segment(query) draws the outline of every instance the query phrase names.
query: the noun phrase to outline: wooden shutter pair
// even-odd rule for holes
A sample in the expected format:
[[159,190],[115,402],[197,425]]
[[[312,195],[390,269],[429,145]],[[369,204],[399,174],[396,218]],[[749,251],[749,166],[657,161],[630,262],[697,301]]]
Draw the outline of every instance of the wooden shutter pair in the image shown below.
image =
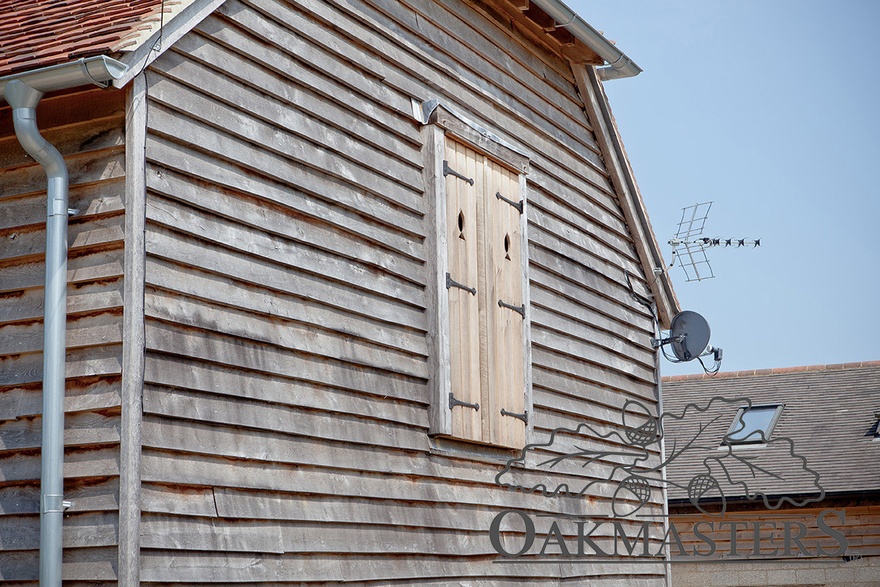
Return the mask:
[[519,175],[476,151],[446,137],[444,169],[446,198],[447,256],[446,296],[448,305],[451,433],[454,437],[501,446],[521,448],[524,444],[528,416],[525,400],[524,335],[526,309],[523,300],[523,264],[521,234],[522,198]]

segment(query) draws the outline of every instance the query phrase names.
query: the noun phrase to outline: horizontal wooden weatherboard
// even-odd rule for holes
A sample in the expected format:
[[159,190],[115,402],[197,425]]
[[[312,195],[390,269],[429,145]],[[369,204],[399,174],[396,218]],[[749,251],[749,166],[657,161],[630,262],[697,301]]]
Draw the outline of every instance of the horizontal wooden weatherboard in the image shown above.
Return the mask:
[[[628,400],[638,401],[648,406],[656,401],[655,387],[651,386],[631,386],[625,389],[617,389],[605,386],[595,382],[573,377],[567,373],[558,371],[549,366],[541,365],[536,365],[533,371],[534,377],[534,386],[540,389],[540,393],[550,393],[552,397],[538,398],[542,405],[550,409],[564,411],[570,406],[574,416],[582,408],[581,403],[600,405],[618,412]],[[576,406],[571,406],[570,402],[576,402]]]
[[[122,267],[124,228],[124,92],[90,90],[45,97],[36,112],[42,135],[62,153],[70,175],[69,206],[74,209],[68,227],[67,305],[64,458],[65,500],[71,502],[64,519],[64,580],[115,580],[119,488],[120,394],[122,323]],[[39,566],[40,493],[42,428],[43,330],[45,266],[46,172],[28,156],[11,136],[11,115],[0,115],[0,242],[0,407],[0,579],[11,581],[37,581]]]
[[[389,133],[414,146],[420,145],[419,131],[412,123],[409,97],[401,93],[396,93],[376,82],[375,75],[364,76],[348,75],[349,70],[343,67],[322,71],[321,64],[332,62],[324,55],[317,54],[312,48],[295,38],[290,39],[292,46],[288,48],[271,46],[254,36],[233,19],[218,13],[200,23],[194,32],[180,40],[175,46],[176,50],[199,62],[221,70],[228,64],[234,77],[255,86],[266,85],[267,93],[288,101],[294,88],[302,88],[317,95],[318,101],[315,108],[309,108],[315,115],[324,116],[336,109],[369,119]],[[265,78],[267,72],[285,82],[281,87]],[[309,100],[296,100],[301,107],[308,108]],[[316,67],[301,67],[302,62],[311,63]]]
[[[363,455],[362,446],[382,447],[394,450],[424,451],[428,448],[424,427],[408,426],[336,413],[316,413],[292,407],[285,407],[259,402],[210,397],[203,394],[191,394],[178,391],[170,392],[151,388],[145,391],[144,412],[161,417],[149,419],[144,428],[151,433],[145,434],[145,444],[187,450],[181,440],[200,431],[206,440],[202,449],[215,442],[219,454],[247,458],[250,451],[255,449],[256,438],[262,438],[266,445],[255,452],[255,457],[266,459],[271,447],[277,454],[276,461],[283,462],[298,455],[304,456],[314,463],[324,462],[329,466],[341,465],[343,456],[349,448],[354,448],[356,455]],[[249,430],[249,435],[255,440],[236,442],[235,437],[239,430]],[[340,460],[327,459],[334,454],[332,440],[347,444],[336,449]],[[324,440],[330,441],[326,448],[321,448]],[[178,444],[167,444],[176,437]],[[286,446],[291,451],[285,455]],[[315,453],[309,453],[310,445]]]
[[[283,260],[256,257],[224,247],[207,243],[194,242],[161,227],[152,228],[146,232],[146,247],[149,255],[219,273],[226,273],[238,280],[271,287],[327,306],[346,309],[369,318],[426,331],[424,312],[414,304],[402,303],[394,296],[393,282],[388,282],[386,296],[369,295],[369,284],[364,280],[362,287],[356,287],[343,281],[329,281],[319,273],[298,271],[295,266],[285,265]],[[146,279],[149,284],[151,277],[148,273]]]
[[156,296],[158,291],[172,292],[191,299],[198,299],[207,303],[219,304],[282,320],[289,320],[301,324],[310,324],[325,332],[331,331],[348,339],[365,341],[409,354],[423,357],[427,355],[424,333],[416,329],[374,320],[337,307],[314,303],[284,291],[247,282],[231,279],[227,276],[190,267],[186,267],[161,259],[151,258],[146,261],[151,288]]
[[[284,52],[297,58],[311,68],[335,79],[367,96],[372,96],[387,109],[406,114],[410,112],[409,96],[398,88],[387,83],[389,65],[362,49],[354,49],[338,35],[331,35],[317,27],[311,28],[304,34],[301,27],[309,21],[289,7],[265,2],[255,7],[252,3],[246,4],[235,0],[224,4],[218,12],[267,45],[279,47]],[[207,25],[201,30],[207,30]]]
[[[115,117],[91,120],[82,124],[47,130],[41,132],[45,139],[57,149],[65,158],[87,152],[99,152],[104,149],[109,149],[123,145],[124,137],[121,117]],[[15,137],[0,139],[0,168],[9,168],[13,169],[39,167],[34,160],[27,156]]]
[[[76,316],[67,320],[66,339],[66,345],[68,349],[72,349],[107,344],[120,343],[122,339],[121,326],[121,312],[115,311],[103,311],[83,316]],[[38,352],[43,352],[43,327],[42,323],[29,322],[8,325],[0,327],[0,355],[13,355]]]
[[536,230],[530,230],[530,239],[543,244],[570,258],[580,260],[585,264],[591,265],[606,274],[613,275],[625,271],[637,275],[640,271],[640,265],[630,256],[619,255],[615,250],[594,238],[587,230],[560,221],[551,215],[543,214],[540,210],[532,211],[529,225]]
[[[622,270],[637,275],[641,268],[633,257],[630,243],[624,243],[623,252],[600,239],[610,234],[600,227],[582,219],[561,218],[555,214],[546,212],[530,200],[530,222],[558,240],[559,253],[564,254],[566,250],[571,250],[594,263],[599,262],[607,267],[606,272],[612,274]],[[565,210],[557,210],[560,214],[564,214]],[[612,237],[610,240],[619,240]]]
[[[118,476],[119,472],[117,459],[118,451],[116,446],[112,444],[80,449],[72,449],[65,454],[64,473],[65,479],[87,479],[103,477]],[[39,450],[32,451],[21,451],[0,457],[0,484],[11,482],[31,481],[40,478],[40,459]]]
[[[116,544],[116,512],[105,512],[73,513],[65,512],[63,528],[63,548],[97,547],[112,546]],[[38,550],[40,545],[40,529],[39,516],[0,516],[0,550]]]
[[[340,215],[341,226],[322,215],[304,215],[295,208],[289,207],[290,194],[287,190],[276,200],[266,199],[263,193],[245,193],[224,189],[214,184],[167,171],[161,174],[150,174],[147,186],[151,194],[166,202],[164,209],[158,202],[152,205],[170,213],[181,204],[203,209],[210,201],[210,214],[306,245],[373,266],[380,270],[417,283],[423,281],[424,262],[408,251],[401,255],[384,241],[389,234],[366,222],[358,223],[356,227],[369,233],[368,239],[347,226],[352,220],[350,215]],[[176,206],[168,204],[175,200],[180,203]],[[412,246],[412,252],[424,252]]]
[[573,323],[572,329],[588,329],[596,331],[599,337],[607,337],[606,347],[618,349],[627,349],[624,353],[644,354],[649,351],[647,347],[651,337],[649,333],[640,329],[633,328],[631,324],[614,319],[601,311],[609,308],[612,312],[615,307],[609,300],[601,298],[594,293],[586,290],[578,291],[576,301],[539,281],[531,282],[530,295],[534,312],[546,312],[548,317],[540,322],[548,325],[552,324],[551,314]]
[[[633,363],[635,368],[641,367],[652,371],[654,366],[654,353],[649,344],[650,340],[646,335],[635,344],[629,339],[617,333],[626,327],[607,321],[606,324],[612,328],[597,328],[589,321],[581,321],[567,314],[554,304],[545,306],[536,304],[540,309],[540,313],[536,309],[534,320],[549,332],[568,339],[570,345],[587,344],[601,347],[602,351],[616,354],[618,359],[629,360]],[[595,321],[602,323],[601,318]],[[608,363],[613,365],[613,359]],[[617,330],[612,326],[618,326]]]
[[[156,133],[171,137],[214,135],[215,139],[203,146],[223,145],[231,140],[240,139],[258,146],[262,150],[273,152],[286,159],[311,167],[341,180],[357,184],[376,196],[388,198],[394,204],[416,213],[424,212],[417,184],[404,183],[407,176],[398,181],[375,171],[369,160],[364,163],[357,162],[357,154],[352,153],[350,159],[345,159],[323,146],[315,145],[308,149],[304,148],[304,138],[281,132],[279,128],[257,120],[232,124],[230,121],[239,117],[220,103],[192,104],[192,108],[201,105],[206,114],[199,115],[194,112],[176,111],[168,106],[160,106],[154,103],[150,110],[149,128]],[[182,109],[188,108],[195,99],[191,96],[177,100],[187,104],[172,104]],[[416,183],[421,174],[414,171],[409,178]]]
[[601,208],[589,202],[582,204],[581,196],[560,185],[558,191],[536,181],[529,185],[529,206],[530,218],[537,218],[542,214],[557,220],[561,225],[587,234],[594,241],[629,259],[635,259],[635,251],[631,240],[621,219],[606,212]]
[[[574,260],[558,254],[551,248],[544,246],[539,242],[530,242],[530,264],[571,282],[575,285],[574,291],[585,289],[591,290],[605,297],[625,310],[630,310],[634,316],[642,315],[641,320],[634,318],[632,322],[650,332],[651,317],[649,309],[634,298],[626,282],[626,276],[622,271],[616,276],[607,275],[599,272],[588,264],[579,263]],[[541,272],[533,278],[540,282]]]
[[[262,93],[228,80],[223,85],[202,87],[213,87],[210,96],[168,78],[151,75],[150,95],[152,100],[188,114],[200,122],[223,129],[244,139],[261,144],[284,155],[300,157],[302,161],[315,164],[306,154],[289,148],[296,142],[305,143],[303,151],[322,149],[335,155],[333,169],[344,159],[360,163],[365,167],[357,171],[358,180],[375,181],[375,192],[390,194],[392,190],[382,190],[382,180],[372,175],[381,176],[400,184],[401,189],[412,186],[418,190],[422,168],[411,151],[408,158],[389,157],[387,151],[381,152],[357,138],[352,132],[346,132],[300,112],[296,109],[268,98]],[[229,122],[235,115],[251,117],[248,122],[240,125]],[[191,84],[210,84],[210,80],[196,79]],[[240,108],[239,104],[250,104],[246,111]],[[281,133],[291,133],[289,138]],[[325,168],[320,163],[317,168]]]
[[234,190],[287,207],[294,213],[337,225],[350,232],[355,232],[387,248],[398,250],[411,257],[421,259],[419,243],[424,229],[418,216],[400,209],[381,199],[368,197],[361,191],[326,174],[320,173],[293,162],[286,162],[269,155],[261,154],[251,145],[233,140],[223,142],[216,150],[224,149],[221,153],[206,154],[163,138],[150,135],[147,140],[149,159],[153,164],[146,173],[147,186],[156,193],[170,195],[165,176],[165,172],[178,172],[217,186]]
[[533,585],[544,580],[557,582],[560,574],[583,581],[588,578],[591,585],[604,586],[603,577],[607,579],[609,587],[624,580],[631,586],[652,578],[663,581],[664,565],[599,563],[588,566],[578,562],[549,565],[496,565],[497,554],[470,557],[440,558],[428,555],[399,557],[392,566],[384,558],[359,555],[341,556],[337,555],[290,557],[279,555],[265,555],[258,558],[244,552],[234,556],[227,554],[193,553],[175,556],[153,551],[145,551],[142,555],[143,566],[142,581],[167,583],[177,581],[189,584],[202,581],[220,582],[229,581],[312,581],[316,582],[339,581],[377,581],[385,585],[395,580],[405,584],[425,580],[435,580],[436,576],[456,577],[463,581],[487,581],[499,584],[526,579]]
[[[74,220],[69,223],[68,233],[69,239],[69,252],[74,253],[80,252],[83,248],[99,246],[103,244],[122,241],[122,215],[112,215],[82,221]],[[44,224],[21,228],[17,228],[5,235],[7,240],[0,254],[0,264],[9,264],[19,259],[29,260],[45,255],[46,232]]]
[[[68,316],[84,314],[92,314],[100,311],[121,308],[123,303],[122,292],[122,277],[93,281],[67,287],[67,310]],[[17,322],[34,322],[43,318],[44,290],[39,287],[32,287],[0,294],[0,325]]]
[[612,352],[592,340],[578,336],[579,332],[563,332],[559,330],[553,330],[536,325],[533,329],[532,336],[532,345],[543,347],[560,355],[567,355],[572,358],[589,357],[591,362],[602,366],[609,371],[615,371],[650,384],[654,383],[654,372],[647,360],[641,363],[637,362],[627,355],[616,352]]
[[[358,497],[326,495],[309,495],[292,491],[257,491],[219,487],[183,487],[172,485],[149,483],[143,487],[143,511],[157,514],[250,521],[268,526],[274,521],[317,524],[323,522],[335,524],[358,524],[373,528],[384,526],[428,530],[435,528],[487,533],[492,519],[499,512],[495,506],[475,504],[423,502],[391,502],[366,496]],[[611,528],[600,527],[593,535],[605,539],[613,535]],[[531,515],[547,513],[544,509],[524,511]],[[624,521],[627,530],[633,525]]]
[[167,293],[148,290],[145,297],[145,311],[148,316],[179,324],[213,331],[316,356],[325,356],[338,360],[420,378],[428,378],[426,359],[405,352],[373,345],[352,337],[347,337],[312,326],[269,315],[260,315]]
[[[107,478],[68,483],[65,488],[65,500],[71,501],[71,506],[64,511],[72,514],[77,513],[102,511],[111,512],[118,509],[118,478]],[[11,485],[0,487],[0,516],[30,514],[39,515],[39,509],[40,493],[39,480],[35,480],[31,483],[22,485]]]
[[[79,412],[65,415],[64,443],[66,447],[85,446],[113,443],[119,442],[119,418],[118,413]],[[42,441],[42,418],[20,419],[0,423],[0,455],[30,449],[37,449],[41,447]]]
[[[122,273],[122,250],[116,242],[104,246],[93,248],[88,248],[76,255],[71,255],[68,260],[67,284],[79,285],[104,279],[120,277]],[[41,286],[45,283],[45,263],[43,259],[36,259],[31,261],[0,267],[0,292],[9,292]]]
[[[124,187],[124,178],[116,177],[111,179],[101,180],[95,182],[70,186],[69,193],[69,207],[78,210],[77,217],[82,218],[86,216],[111,213],[122,210],[122,194]],[[21,196],[12,196],[0,201],[0,231],[24,226],[44,224],[46,219],[46,192],[36,192]]]
[[[494,483],[495,474],[503,469],[503,462],[498,463],[497,468],[487,467],[486,463],[463,459],[458,462],[448,456],[436,465],[426,459],[416,459],[402,452],[395,456],[393,464],[397,470],[382,470],[381,463],[370,463],[370,470],[362,470],[368,459],[365,455],[374,451],[360,449],[360,463],[357,459],[358,449],[345,451],[346,466],[329,467],[307,466],[265,458],[236,458],[189,452],[184,459],[181,450],[144,449],[144,480],[156,483],[221,487],[255,490],[294,491],[306,494],[367,497],[409,502],[481,504],[502,507],[520,507],[542,511],[563,507],[567,512],[582,509],[583,504],[574,498],[547,498],[540,495],[506,491]],[[330,453],[331,448],[324,448],[321,455],[293,455],[286,460],[314,460]],[[418,471],[400,472],[407,459],[420,467]],[[471,483],[452,483],[453,479],[463,480],[466,476]],[[249,456],[259,455],[250,450]]]
[[[573,80],[569,63],[558,54],[544,49],[516,30],[502,12],[490,4],[469,5],[453,1],[443,1],[430,5],[408,2],[392,8],[372,0],[369,4],[378,9],[394,10],[395,20],[413,30],[419,30],[419,14],[427,15],[429,21],[439,23],[438,29],[450,31],[462,44],[476,47],[493,45],[499,48],[494,52],[482,51],[479,57],[499,68],[502,73],[507,72],[529,87],[531,91],[545,99],[551,99],[545,94],[562,94],[561,100],[573,104],[577,102],[571,91]],[[480,15],[475,19],[473,9]],[[408,12],[403,10],[405,5],[409,7]],[[545,84],[549,85],[550,91],[545,88]],[[404,15],[403,21],[398,15]]]
[[472,555],[490,555],[496,553],[488,539],[488,530],[470,531],[462,529],[434,529],[429,533],[409,527],[374,527],[356,524],[336,524],[323,521],[316,523],[292,522],[277,519],[270,523],[259,521],[167,516],[148,514],[141,519],[141,546],[147,549],[155,548],[194,551],[260,553],[353,553],[374,554],[386,556],[419,554],[427,550],[438,556],[449,556],[465,552]]
[[190,358],[151,353],[145,367],[145,382],[174,389],[187,389],[192,393],[209,392],[221,398],[253,399],[272,403],[328,412],[367,416],[373,419],[415,425],[423,423],[426,418],[425,399],[413,394],[403,394],[399,397],[390,396],[387,387],[378,387],[370,392],[360,392],[342,387],[311,383],[298,378],[259,373],[251,369],[198,361]]
[[246,226],[188,206],[182,206],[164,198],[149,198],[147,204],[147,220],[184,233],[177,238],[190,236],[253,256],[299,268],[302,271],[344,283],[351,283],[375,293],[420,307],[425,307],[424,286],[414,282],[419,276],[415,273],[418,265],[402,260],[398,268],[403,271],[407,264],[412,280],[392,275],[381,264],[386,263],[386,259],[375,259],[373,265],[311,246],[254,227]]
[[[107,547],[65,548],[62,568],[62,578],[68,585],[76,585],[75,581],[85,581],[88,586],[103,585],[100,581],[108,581],[115,585],[118,556],[116,546]],[[35,585],[39,577],[39,550],[0,553],[0,579],[7,581],[31,582]]]
[[[70,185],[92,183],[103,180],[117,178],[124,175],[124,155],[122,147],[112,147],[100,151],[84,152],[70,155],[65,158],[68,168]],[[46,175],[41,166],[35,164],[30,166],[16,168],[4,172],[4,180],[0,185],[0,199],[13,195],[21,195],[44,192],[46,188]]]
[[[430,69],[437,64],[433,56],[402,40],[400,36],[392,34],[382,35],[382,29],[364,27],[361,21],[338,17],[333,8],[313,3],[307,3],[308,9],[319,17],[328,19],[333,25],[357,38],[358,48],[344,49],[338,45],[339,37],[333,37],[338,51],[344,50],[349,58],[363,54],[360,48],[365,43],[374,54],[390,56],[375,72],[380,72],[386,84],[398,88],[417,98],[427,99],[442,95],[455,102],[462,100],[463,110],[468,110],[467,105],[485,103],[485,93],[456,72],[449,70],[439,72]],[[531,134],[531,129],[523,126],[523,112],[518,110],[513,118],[505,111],[497,109],[492,113],[494,124],[486,125],[499,129],[518,128],[518,140],[532,147],[543,158],[550,151],[559,156],[559,167],[570,172],[587,174],[596,185],[610,185],[601,173],[586,168],[583,157],[576,159],[557,149],[567,147],[557,138],[551,145]],[[238,21],[249,18],[249,14],[236,3],[227,3],[221,10],[233,14]],[[305,36],[313,38],[326,28],[315,27],[302,32]],[[498,101],[491,106],[496,109],[509,96],[499,92],[494,97]],[[425,84],[431,87],[436,93],[425,95]],[[276,40],[292,38],[277,32],[280,36]],[[406,50],[398,50],[397,44],[403,44]],[[345,71],[335,67],[333,71]],[[253,26],[259,28],[263,23]],[[324,64],[318,67],[328,67]]]
[[[650,311],[633,300],[624,273],[628,270],[637,289],[645,285],[630,236],[564,59],[536,48],[510,24],[493,20],[491,7],[444,1],[431,6],[410,2],[230,0],[156,62],[146,79],[152,87],[147,141],[146,334],[144,406],[142,582],[206,583],[312,581],[451,582],[559,579],[659,584],[664,569],[640,565],[501,568],[486,535],[494,513],[511,506],[535,513],[607,511],[613,491],[605,488],[582,500],[506,490],[494,482],[506,456],[472,447],[438,448],[428,437],[428,293],[430,220],[423,194],[423,147],[411,100],[438,99],[529,154],[530,252],[534,346],[534,440],[556,427],[594,421],[621,431],[619,405],[628,398],[655,399]],[[563,478],[585,484],[599,473],[571,467]],[[546,472],[526,471],[525,480],[546,481]],[[660,490],[651,505],[659,510]]]
[[[301,91],[281,101],[274,96],[291,94],[292,88],[267,71],[258,76],[252,65],[249,72],[255,77],[242,84],[231,81],[220,66],[215,70],[185,59],[182,55],[173,53],[153,64],[153,69],[162,71],[163,77],[152,78],[151,92],[154,99],[168,103],[176,94],[189,95],[190,89],[203,91],[211,87],[211,97],[234,109],[241,109],[241,104],[248,104],[247,115],[302,136],[310,141],[321,140],[326,147],[350,157],[357,151],[365,158],[373,149],[385,155],[385,169],[376,170],[402,182],[407,176],[421,171],[423,162],[419,155],[419,144],[389,136],[385,129],[364,118],[334,107],[331,103],[314,98]],[[273,96],[264,90],[275,87],[276,91]],[[196,93],[194,106],[198,106],[198,93]],[[262,88],[258,93],[251,85]],[[302,102],[312,107],[307,109],[303,107]]]
[[[65,412],[76,412],[90,410],[104,410],[120,406],[119,393],[119,377],[110,377],[75,378],[66,381],[65,394]],[[26,387],[4,387],[0,396],[0,421],[39,415],[42,410],[42,401],[41,382],[36,382]]]
[[413,398],[427,392],[423,390],[424,380],[322,357],[299,354],[289,350],[240,339],[221,334],[182,328],[169,323],[148,321],[146,329],[146,347],[150,350],[255,370],[256,372],[297,378],[314,383],[362,391],[368,394],[380,394],[404,398]]
[[[563,271],[564,265],[553,262],[552,256],[545,267],[535,263],[530,264],[530,271],[532,290],[544,290],[553,296],[557,296],[575,304],[585,306],[590,310],[601,314],[614,323],[621,325],[614,331],[623,330],[627,333],[623,336],[640,338],[652,336],[651,324],[634,302],[632,306],[619,303],[614,298],[603,294],[602,290],[588,287],[574,276],[567,275]],[[617,295],[625,295],[621,292]]]
[[[93,346],[72,350],[67,353],[66,372],[66,378],[71,379],[81,377],[116,375],[121,374],[121,345],[108,345],[106,346]],[[43,363],[41,353],[30,353],[6,358],[0,365],[0,381],[4,387],[11,387],[29,384],[34,384],[42,381]]]

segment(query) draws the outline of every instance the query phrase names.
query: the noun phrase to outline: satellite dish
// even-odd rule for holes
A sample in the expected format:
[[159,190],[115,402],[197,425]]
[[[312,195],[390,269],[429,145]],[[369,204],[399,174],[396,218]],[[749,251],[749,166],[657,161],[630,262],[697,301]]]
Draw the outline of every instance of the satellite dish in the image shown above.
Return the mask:
[[[714,374],[720,369],[723,353],[721,348],[713,347],[709,345],[711,331],[708,322],[698,313],[691,311],[683,311],[673,317],[667,337],[658,339],[652,339],[653,348],[660,347],[665,357],[672,362],[676,363],[685,362],[697,359],[707,373]],[[714,355],[714,364],[712,368],[707,368],[700,357]],[[666,344],[670,346],[674,356],[669,356],[664,348]]]
[[670,330],[669,343],[676,358],[680,361],[689,361],[701,356],[708,346],[710,338],[710,328],[708,322],[698,313],[691,311],[682,311],[673,318]]

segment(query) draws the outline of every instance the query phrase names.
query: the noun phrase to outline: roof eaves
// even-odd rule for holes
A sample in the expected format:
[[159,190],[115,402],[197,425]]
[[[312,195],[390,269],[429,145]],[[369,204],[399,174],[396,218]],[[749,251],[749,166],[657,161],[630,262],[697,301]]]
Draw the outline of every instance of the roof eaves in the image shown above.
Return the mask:
[[833,371],[880,367],[880,360],[868,361],[832,364],[790,367],[722,372],[713,375],[697,374],[666,376],[662,378],[663,383],[672,382],[693,381],[713,379],[742,378],[747,377],[788,374],[810,372]]

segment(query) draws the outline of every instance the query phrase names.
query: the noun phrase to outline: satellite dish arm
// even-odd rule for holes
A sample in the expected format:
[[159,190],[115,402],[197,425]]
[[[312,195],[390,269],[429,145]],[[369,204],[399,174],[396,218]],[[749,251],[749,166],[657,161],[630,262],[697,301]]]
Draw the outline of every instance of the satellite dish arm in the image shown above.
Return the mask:
[[[713,375],[719,372],[723,356],[723,350],[720,348],[710,346],[697,358],[703,368],[705,373]],[[701,357],[713,355],[714,363],[711,368],[707,368]]]

